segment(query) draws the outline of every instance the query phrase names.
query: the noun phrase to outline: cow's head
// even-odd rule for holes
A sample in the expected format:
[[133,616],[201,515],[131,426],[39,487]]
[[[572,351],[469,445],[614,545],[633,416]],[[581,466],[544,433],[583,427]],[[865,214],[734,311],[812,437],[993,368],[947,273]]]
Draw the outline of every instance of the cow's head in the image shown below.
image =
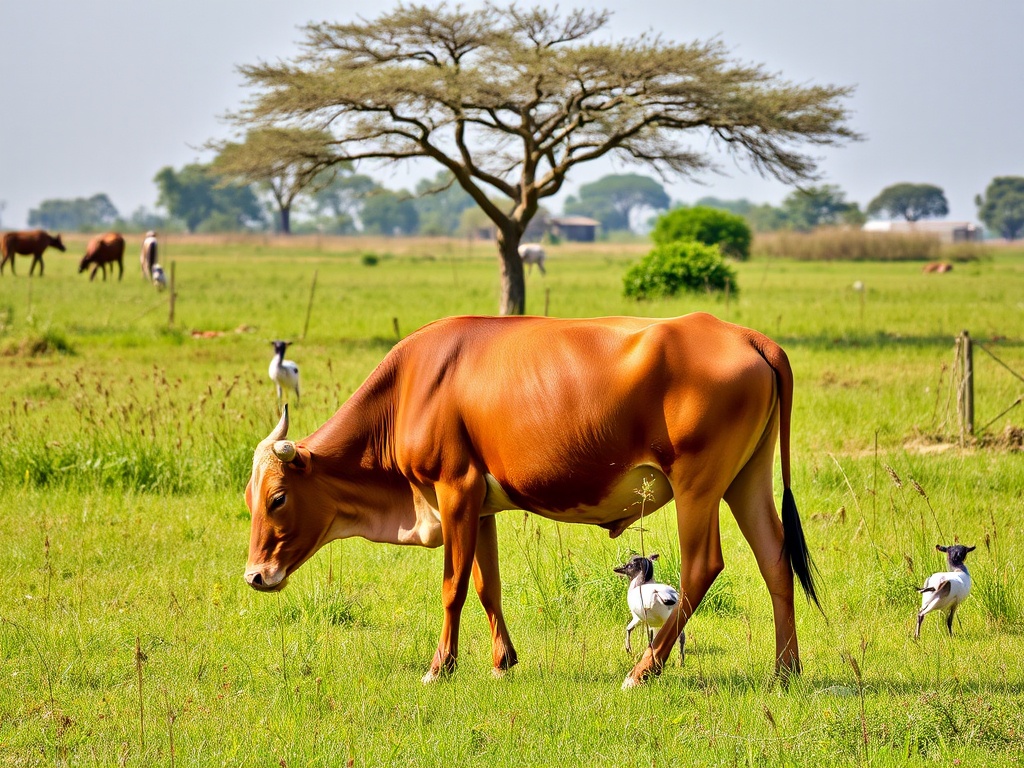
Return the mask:
[[285,586],[288,576],[319,549],[325,540],[333,515],[321,501],[311,497],[317,493],[312,476],[312,456],[307,448],[286,439],[289,422],[287,405],[276,428],[256,448],[251,476],[245,491],[245,499],[251,514],[250,544],[245,579],[253,588],[263,591],[277,591]]
[[81,273],[85,271],[89,266],[92,262],[93,258],[90,253],[86,253],[82,258],[80,262],[78,272]]
[[55,237],[50,237],[50,245],[63,252],[67,251],[62,241],[60,233]]

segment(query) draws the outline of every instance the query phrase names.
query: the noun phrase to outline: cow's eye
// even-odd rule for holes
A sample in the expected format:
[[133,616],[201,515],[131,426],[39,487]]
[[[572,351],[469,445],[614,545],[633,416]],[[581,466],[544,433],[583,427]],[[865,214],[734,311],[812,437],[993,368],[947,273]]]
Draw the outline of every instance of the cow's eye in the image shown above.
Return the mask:
[[286,495],[282,493],[274,497],[271,501],[268,508],[270,512],[272,512],[280,508],[284,503],[286,499]]

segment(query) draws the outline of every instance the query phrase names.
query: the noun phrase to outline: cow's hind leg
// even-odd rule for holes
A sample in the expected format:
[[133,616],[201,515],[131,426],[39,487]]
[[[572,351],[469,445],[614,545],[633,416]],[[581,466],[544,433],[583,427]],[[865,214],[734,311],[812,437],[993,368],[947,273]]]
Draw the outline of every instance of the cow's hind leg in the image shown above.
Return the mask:
[[513,667],[518,661],[516,652],[512,644],[502,611],[496,521],[494,515],[480,518],[479,528],[473,565],[473,577],[476,590],[490,624],[492,641],[493,671],[496,676],[500,676]]
[[718,508],[721,497],[720,488],[696,496],[691,493],[676,491],[675,496],[680,545],[680,600],[639,661],[623,682],[623,688],[631,688],[642,683],[649,677],[660,673],[686,624],[716,577],[724,567],[719,531]]
[[772,487],[772,477],[775,443],[773,430],[767,430],[764,438],[750,459],[731,484],[724,497],[731,509],[742,533],[752,550],[771,597],[776,637],[776,671],[784,675],[801,671],[795,622],[793,572],[784,548],[783,527],[775,506]]
[[423,682],[432,682],[455,669],[458,651],[458,641],[461,613],[465,600],[475,557],[480,521],[479,517],[486,491],[486,484],[481,474],[470,470],[462,477],[450,483],[441,482],[435,485],[441,521],[444,552],[444,572],[442,590],[442,601],[444,613],[440,639],[429,671],[423,678]]

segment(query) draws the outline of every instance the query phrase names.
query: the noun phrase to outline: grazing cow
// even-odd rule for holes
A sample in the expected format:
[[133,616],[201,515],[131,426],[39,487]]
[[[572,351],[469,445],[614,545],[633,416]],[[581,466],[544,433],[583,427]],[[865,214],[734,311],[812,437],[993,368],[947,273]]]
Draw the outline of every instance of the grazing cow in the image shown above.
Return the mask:
[[15,275],[15,254],[34,256],[28,273],[31,277],[38,262],[41,277],[43,276],[44,268],[42,256],[47,247],[53,247],[62,252],[67,251],[59,234],[55,237],[42,230],[10,232],[4,234],[0,240],[0,251],[3,255],[0,259],[0,275],[2,275],[4,265],[10,260],[12,275]]
[[90,282],[94,279],[97,270],[102,270],[104,282],[106,279],[106,265],[111,263],[111,272],[115,261],[119,267],[119,281],[123,276],[123,258],[125,247],[125,241],[119,233],[110,232],[96,237],[91,240],[79,266],[79,273],[84,272],[91,264]]
[[518,251],[520,257],[525,265],[529,266],[529,270],[532,274],[532,268],[535,263],[538,266],[542,275],[546,274],[544,265],[545,257],[545,253],[543,247],[539,244],[533,243],[531,244],[523,244],[519,246]]
[[[784,674],[800,670],[794,611],[794,570],[809,598],[817,602],[808,553],[790,486],[790,423],[794,379],[785,351],[763,334],[699,313],[668,320],[621,317],[574,320],[533,317],[455,317],[434,322],[398,343],[348,401],[310,437],[291,442],[287,406],[276,428],[257,446],[245,497],[252,518],[245,580],[258,591],[282,590],[289,576],[328,541],[358,536],[377,542],[444,548],[443,619],[438,647],[424,681],[433,681],[456,666],[461,613],[471,577],[490,623],[494,671],[499,675],[518,661],[502,614],[495,513],[520,508],[556,521],[598,524],[614,536],[674,498],[681,551],[681,599],[623,685],[630,688],[660,671],[686,622],[724,565],[719,534],[719,503],[724,497],[753,551],[771,597],[774,616],[776,671]],[[780,438],[783,489],[781,523],[773,496],[774,450]]]
[[953,270],[953,265],[946,262],[931,262],[923,266],[922,271],[925,273],[937,273],[942,274]]

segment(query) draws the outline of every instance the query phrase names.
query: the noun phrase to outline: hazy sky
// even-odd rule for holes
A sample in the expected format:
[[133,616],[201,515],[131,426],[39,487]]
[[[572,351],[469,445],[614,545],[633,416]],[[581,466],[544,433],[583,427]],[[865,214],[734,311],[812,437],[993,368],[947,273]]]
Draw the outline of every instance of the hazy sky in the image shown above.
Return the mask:
[[[0,126],[0,199],[7,207],[0,215],[4,227],[25,226],[28,210],[47,198],[71,198],[105,192],[125,216],[141,205],[153,208],[157,193],[153,178],[160,167],[210,159],[199,148],[205,141],[230,135],[221,116],[245,97],[236,65],[293,56],[305,21],[352,20],[360,13],[374,15],[374,5],[343,0],[82,0],[6,0],[0,4],[0,90],[6,103]],[[851,126],[867,140],[822,154],[824,182],[837,184],[863,206],[886,185],[902,181],[934,183],[945,189],[953,219],[975,219],[974,198],[995,175],[1024,175],[1022,81],[1024,77],[1024,4],[1018,0],[771,0],[610,0],[604,5],[614,12],[608,34],[628,37],[652,30],[678,42],[717,36],[743,61],[758,62],[796,82],[854,85]],[[689,202],[705,195],[778,203],[790,189],[730,164],[727,175],[670,184],[672,198]],[[390,188],[411,187],[428,169],[400,166],[390,173],[366,169]],[[580,167],[571,178],[570,189],[611,172],[632,172],[636,169],[598,164]]]

